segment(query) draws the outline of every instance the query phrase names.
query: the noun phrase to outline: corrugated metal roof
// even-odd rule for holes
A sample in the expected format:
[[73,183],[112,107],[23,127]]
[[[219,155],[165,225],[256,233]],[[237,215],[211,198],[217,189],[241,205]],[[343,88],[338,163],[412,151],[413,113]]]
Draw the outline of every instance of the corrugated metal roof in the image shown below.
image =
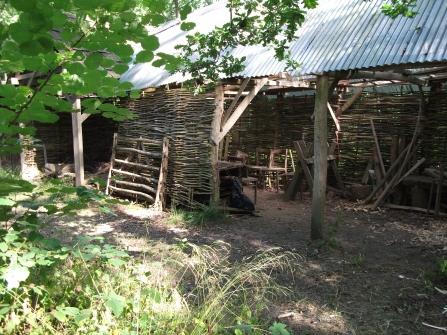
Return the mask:
[[[402,64],[409,66],[434,62],[447,62],[447,0],[420,0],[415,10],[419,13],[414,19],[399,17],[394,20],[381,13],[382,0],[320,0],[316,9],[309,10],[304,23],[297,33],[298,39],[290,44],[292,58],[302,64],[301,68],[291,74],[295,76],[313,74],[324,72],[372,68]],[[277,74],[284,71],[286,63],[276,61],[273,50],[257,46],[235,48],[231,53],[235,57],[247,56],[245,70],[233,77],[259,77]],[[179,74],[172,75],[167,71],[153,67],[149,64],[136,64],[122,76],[121,81],[131,81],[136,88],[159,86],[175,82],[182,82],[188,79]],[[225,7],[227,1],[222,1],[192,13],[188,16],[188,20],[197,23],[195,30],[205,33],[210,31],[216,26],[221,26],[230,19],[229,12]],[[159,38],[161,46],[158,51],[173,54],[175,45],[184,43],[186,35],[193,33],[181,31],[178,21],[171,21],[157,30],[156,34]]]

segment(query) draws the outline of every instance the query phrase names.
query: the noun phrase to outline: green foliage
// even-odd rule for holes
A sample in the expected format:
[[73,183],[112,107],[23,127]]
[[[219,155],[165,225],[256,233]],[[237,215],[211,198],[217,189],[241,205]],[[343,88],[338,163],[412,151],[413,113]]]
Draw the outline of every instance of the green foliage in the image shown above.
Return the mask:
[[386,4],[382,6],[382,11],[385,15],[389,16],[394,19],[401,15],[405,17],[413,18],[413,17],[418,13],[411,10],[411,9],[415,7],[417,3],[417,0],[391,0],[391,4]]
[[437,263],[439,272],[443,277],[447,277],[447,259],[446,259],[443,257],[439,259]]
[[[162,1],[134,0],[93,1],[87,0],[59,0],[55,1],[39,0],[2,1],[2,18],[0,22],[0,77],[2,81],[0,88],[0,155],[20,152],[22,144],[16,135],[34,135],[35,128],[28,126],[35,122],[53,123],[58,120],[57,112],[75,112],[72,106],[74,97],[96,94],[99,98],[84,98],[82,105],[83,111],[89,114],[100,113],[105,117],[120,121],[135,117],[129,110],[117,107],[116,102],[127,95],[133,84],[118,83],[118,75],[126,71],[134,53],[130,43],[140,44],[144,50],[136,57],[136,62],[151,62],[157,55],[156,50],[159,46],[158,38],[147,31],[148,25],[156,26],[164,22],[163,13],[166,9],[166,3]],[[176,58],[169,55],[159,54],[157,60],[168,68],[176,67],[179,62]],[[20,73],[21,86],[15,86],[10,80]],[[185,20],[192,7],[184,6],[181,17]],[[184,29],[191,29],[192,25],[185,22]]]
[[212,205],[210,206],[205,206],[202,210],[198,211],[191,211],[178,208],[176,206],[172,206],[171,211],[171,215],[163,220],[165,224],[182,225],[184,224],[189,225],[202,225],[211,222],[227,220],[227,216],[225,212],[220,210],[217,205]]

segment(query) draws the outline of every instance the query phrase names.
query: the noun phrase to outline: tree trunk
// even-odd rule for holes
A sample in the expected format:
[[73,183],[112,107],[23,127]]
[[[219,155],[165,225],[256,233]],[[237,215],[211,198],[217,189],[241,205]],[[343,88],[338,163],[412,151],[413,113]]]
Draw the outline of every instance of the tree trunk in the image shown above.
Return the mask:
[[311,225],[311,240],[318,240],[323,239],[323,232],[326,190],[327,174],[327,154],[328,150],[327,145],[327,111],[328,91],[329,85],[327,76],[317,76],[317,80],[316,84],[317,88],[316,93],[314,131],[314,178],[312,202]]

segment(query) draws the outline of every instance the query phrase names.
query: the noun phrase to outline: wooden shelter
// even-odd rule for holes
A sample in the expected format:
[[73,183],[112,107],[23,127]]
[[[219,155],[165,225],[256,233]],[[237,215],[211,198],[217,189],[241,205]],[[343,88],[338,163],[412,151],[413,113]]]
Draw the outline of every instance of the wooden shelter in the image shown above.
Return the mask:
[[[381,1],[358,2],[321,0],[317,9],[309,11],[305,22],[297,34],[299,38],[289,46],[293,59],[303,64],[301,69],[284,72],[285,64],[275,60],[272,51],[262,47],[239,47],[229,51],[236,57],[246,56],[245,70],[231,77],[223,77],[213,92],[196,96],[181,87],[187,78],[153,67],[149,64],[137,64],[121,77],[143,91],[141,98],[127,102],[127,107],[140,116],[139,120],[121,124],[118,132],[119,136],[166,137],[170,139],[170,147],[167,172],[166,193],[171,202],[193,207],[205,201],[216,201],[219,197],[219,161],[239,150],[252,152],[256,147],[293,149],[293,141],[304,140],[313,142],[313,171],[315,180],[313,184],[314,219],[319,220],[325,197],[327,169],[327,142],[333,140],[338,142],[336,153],[340,173],[346,182],[361,183],[370,161],[376,156],[383,172],[393,160],[391,149],[397,143],[411,142],[416,127],[424,125],[423,143],[419,146],[411,160],[406,160],[407,165],[415,164],[422,155],[428,158],[412,171],[417,173],[424,166],[434,166],[447,161],[444,152],[439,149],[439,143],[446,140],[444,130],[446,108],[445,83],[447,76],[447,50],[441,40],[447,33],[443,18],[447,11],[447,3],[439,0],[421,1],[415,10],[419,13],[414,19],[400,18],[393,20],[380,13]],[[224,1],[190,14],[188,19],[195,22],[199,31],[206,32],[228,20]],[[175,45],[181,43],[187,33],[179,31],[178,22],[172,21],[156,32],[161,44],[160,52],[172,53]]]

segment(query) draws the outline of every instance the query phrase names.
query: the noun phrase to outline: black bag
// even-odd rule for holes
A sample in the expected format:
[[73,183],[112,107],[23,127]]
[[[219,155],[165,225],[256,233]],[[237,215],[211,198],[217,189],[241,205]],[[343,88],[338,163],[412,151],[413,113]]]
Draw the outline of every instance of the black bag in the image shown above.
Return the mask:
[[239,178],[233,178],[233,185],[229,203],[228,205],[229,207],[238,208],[250,211],[254,211],[255,207],[252,201],[246,195],[242,193],[242,187],[238,179]]

